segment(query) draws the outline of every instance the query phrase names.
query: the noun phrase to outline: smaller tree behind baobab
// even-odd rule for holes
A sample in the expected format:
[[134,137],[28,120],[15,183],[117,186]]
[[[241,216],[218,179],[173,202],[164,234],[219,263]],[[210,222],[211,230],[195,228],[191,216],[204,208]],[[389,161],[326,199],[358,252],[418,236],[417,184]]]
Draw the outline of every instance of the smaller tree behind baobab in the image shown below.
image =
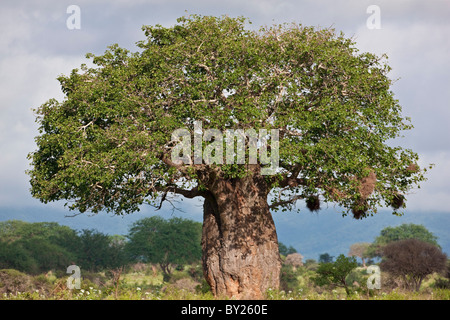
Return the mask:
[[286,256],[285,264],[290,265],[295,269],[300,266],[303,266],[303,260],[302,262],[303,256],[299,253],[292,253]]
[[349,251],[348,256],[354,256],[359,257],[362,261],[363,267],[366,268],[366,266],[365,262],[366,258],[369,258],[368,251],[369,246],[372,244],[364,242],[360,242],[362,243],[355,243],[351,245]]
[[386,245],[383,249],[383,256],[384,260],[380,265],[381,269],[390,273],[395,276],[399,277],[403,280],[406,287],[418,291],[424,279],[429,275],[435,272],[440,272],[445,269],[447,257],[437,246],[421,240],[411,238],[404,240],[392,242]]

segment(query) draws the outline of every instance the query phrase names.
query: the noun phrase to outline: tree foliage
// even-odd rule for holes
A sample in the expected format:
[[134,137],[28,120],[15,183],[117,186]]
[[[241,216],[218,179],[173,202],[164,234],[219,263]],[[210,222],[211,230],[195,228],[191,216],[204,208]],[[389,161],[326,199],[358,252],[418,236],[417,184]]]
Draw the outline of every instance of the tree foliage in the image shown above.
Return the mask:
[[411,223],[409,224],[402,224],[396,227],[388,226],[381,230],[379,235],[368,249],[367,254],[370,256],[380,256],[382,252],[383,247],[391,242],[408,239],[415,239],[423,241],[431,244],[435,246],[440,247],[437,241],[437,237],[424,226]]
[[85,229],[78,233],[77,246],[75,251],[77,255],[77,259],[75,263],[85,270],[96,271],[115,268],[118,268],[128,263],[125,251],[125,242],[100,232],[94,229]]
[[58,78],[65,96],[63,101],[51,99],[35,110],[40,133],[36,138],[37,150],[29,154],[32,168],[29,172],[32,195],[45,203],[58,200],[71,201],[70,209],[97,212],[105,210],[121,214],[136,211],[142,203],[155,201],[174,193],[189,197],[203,195],[212,171],[216,178],[239,178],[249,174],[247,166],[232,164],[176,164],[171,161],[170,153],[174,145],[170,135],[178,128],[187,128],[193,134],[193,121],[202,121],[204,129],[278,129],[280,133],[280,167],[276,175],[267,178],[268,189],[276,192],[270,208],[292,209],[298,199],[306,199],[311,211],[320,208],[319,201],[335,202],[359,219],[377,211],[378,206],[392,206],[395,212],[405,206],[405,196],[411,188],[423,181],[426,168],[417,167],[418,155],[411,150],[393,146],[391,142],[412,127],[390,88],[393,82],[388,76],[390,70],[386,57],[358,51],[353,40],[330,29],[320,29],[294,24],[284,24],[252,30],[246,29],[247,19],[241,18],[198,16],[181,17],[175,26],[165,27],[159,25],[143,27],[146,39],[137,43],[138,51],[133,52],[112,44],[103,55],[87,54],[95,67],[82,67]]
[[319,255],[319,262],[322,263],[329,263],[333,262],[333,258],[335,258],[327,253],[324,253]]
[[365,259],[370,257],[369,256],[369,248],[371,245],[371,243],[365,242],[362,242],[358,243],[351,244],[348,255],[350,256],[354,256],[359,257],[362,261],[364,268],[365,266]]
[[319,274],[314,279],[315,283],[320,286],[334,286],[346,288],[345,289],[348,295],[349,289],[346,279],[350,272],[357,267],[357,263],[355,257],[346,257],[342,254],[336,258],[335,262],[320,263],[318,268],[315,273]]
[[0,269],[6,269],[10,268],[32,274],[36,274],[53,270],[64,273],[69,265],[78,265],[82,270],[94,272],[122,267],[138,260],[154,263],[160,263],[165,272],[170,272],[170,265],[185,264],[199,261],[201,257],[201,223],[179,218],[173,218],[168,220],[155,216],[150,218],[136,221],[130,228],[129,233],[125,236],[116,235],[112,236],[105,234],[94,229],[84,229],[79,231],[54,223],[32,223],[15,220],[0,222]]
[[295,253],[298,251],[291,245],[288,247],[284,244],[280,242],[279,243],[279,249],[280,255],[285,256],[286,256],[290,254]]
[[69,265],[75,264],[84,270],[97,271],[115,267],[126,263],[123,248],[115,242],[107,235],[94,230],[83,230],[78,232],[66,226],[62,226],[53,222],[46,222],[32,223],[14,220],[0,222],[0,268],[12,268],[26,273],[35,274],[56,270],[64,273]]
[[395,241],[409,239],[414,238],[431,244],[439,247],[436,236],[428,230],[424,227],[426,226],[409,223],[411,224],[402,224],[396,227],[389,226],[380,231],[380,235],[375,239],[375,243],[380,244],[386,244]]
[[165,274],[171,274],[171,265],[178,264],[183,265],[201,260],[201,223],[196,222],[180,218],[174,218],[166,220],[158,216],[154,216],[149,218],[140,219],[131,226],[128,236],[129,241],[127,245],[127,250],[133,258],[142,261],[152,263],[158,263]]
[[66,268],[74,257],[74,254],[60,242],[61,239],[74,237],[75,232],[71,229],[53,222],[29,223],[16,220],[11,220],[0,223],[0,264],[2,268],[14,268],[20,271],[25,271],[33,274],[54,269],[62,269]]

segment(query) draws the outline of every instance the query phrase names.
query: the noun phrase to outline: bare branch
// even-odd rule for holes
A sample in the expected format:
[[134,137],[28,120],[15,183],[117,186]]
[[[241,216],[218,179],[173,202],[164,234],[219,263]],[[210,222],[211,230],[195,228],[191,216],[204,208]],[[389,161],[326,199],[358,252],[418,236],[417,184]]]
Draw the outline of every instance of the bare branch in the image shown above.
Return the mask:
[[155,210],[160,210],[164,201],[165,201],[167,194],[168,191],[165,191],[161,199],[159,207]]
[[285,200],[279,201],[274,203],[269,206],[269,209],[271,209],[275,208],[279,206],[284,206],[286,205],[295,203],[297,200],[305,198],[303,196],[297,195],[287,200]]
[[168,192],[178,194],[191,199],[200,196],[205,197],[207,193],[207,191],[201,190],[199,190],[197,186],[189,190],[183,189],[178,187],[174,185],[170,185],[170,186],[159,187],[155,187],[155,190],[158,191],[164,192],[163,198],[165,199],[166,195]]
[[85,125],[81,126],[78,130],[79,131],[83,130],[84,132],[86,129],[86,128],[93,124],[96,119],[95,119],[91,121]]

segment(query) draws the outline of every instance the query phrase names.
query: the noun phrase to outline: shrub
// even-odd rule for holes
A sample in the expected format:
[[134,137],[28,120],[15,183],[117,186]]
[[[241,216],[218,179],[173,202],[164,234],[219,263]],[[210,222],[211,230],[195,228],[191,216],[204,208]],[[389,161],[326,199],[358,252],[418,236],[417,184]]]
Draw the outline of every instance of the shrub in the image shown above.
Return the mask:
[[436,288],[443,289],[450,289],[450,280],[448,279],[437,278],[433,286]]
[[19,271],[12,269],[4,269],[0,271],[0,293],[12,294],[16,294],[19,292],[34,291],[34,287],[32,279],[30,276]]
[[318,269],[319,265],[316,260],[312,259],[307,259],[304,264],[305,268],[308,270],[316,271]]
[[201,265],[193,265],[195,266],[191,266],[188,270],[188,273],[195,281],[200,282],[204,279],[203,270],[203,269]]
[[342,254],[338,256],[335,262],[321,263],[316,271],[318,276],[314,278],[314,282],[320,286],[343,287],[348,295],[350,293],[349,286],[347,283],[346,279],[350,272],[357,267],[356,257],[346,257]]
[[292,265],[282,265],[280,276],[280,289],[286,291],[286,292],[290,291],[294,291],[299,288],[299,283],[297,278],[297,274]]

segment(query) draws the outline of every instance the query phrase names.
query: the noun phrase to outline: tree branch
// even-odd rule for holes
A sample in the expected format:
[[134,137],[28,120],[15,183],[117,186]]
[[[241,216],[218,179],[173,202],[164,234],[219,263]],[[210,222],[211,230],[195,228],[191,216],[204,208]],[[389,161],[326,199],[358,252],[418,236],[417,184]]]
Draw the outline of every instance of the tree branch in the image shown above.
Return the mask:
[[168,192],[178,194],[190,199],[200,196],[204,197],[206,196],[208,191],[204,190],[199,190],[197,186],[189,190],[183,189],[178,187],[174,185],[170,185],[170,186],[159,187],[155,187],[155,190],[158,191],[164,192],[162,201],[164,200]]
[[279,201],[274,203],[269,206],[269,209],[271,209],[275,208],[279,206],[282,206],[295,203],[297,200],[302,199],[303,199],[303,196],[297,195],[287,200],[285,200]]

